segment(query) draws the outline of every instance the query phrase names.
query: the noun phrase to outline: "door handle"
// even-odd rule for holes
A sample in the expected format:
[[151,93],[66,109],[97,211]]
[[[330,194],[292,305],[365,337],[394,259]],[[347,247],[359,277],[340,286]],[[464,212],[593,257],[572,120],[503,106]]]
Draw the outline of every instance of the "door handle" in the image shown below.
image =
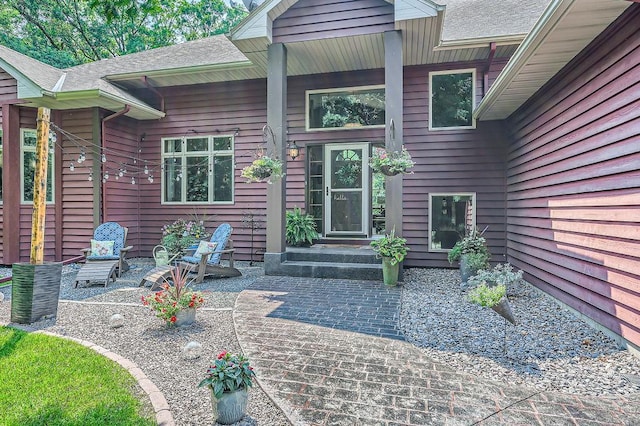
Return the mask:
[[326,190],[326,196],[330,195],[329,194],[329,190],[327,185]]

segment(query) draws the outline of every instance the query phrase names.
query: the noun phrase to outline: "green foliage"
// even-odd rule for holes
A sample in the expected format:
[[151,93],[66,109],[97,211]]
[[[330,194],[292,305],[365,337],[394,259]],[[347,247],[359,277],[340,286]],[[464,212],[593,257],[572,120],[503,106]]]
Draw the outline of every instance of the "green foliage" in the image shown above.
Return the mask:
[[469,301],[484,307],[492,307],[499,303],[502,298],[506,296],[506,286],[504,285],[490,286],[483,282],[471,290],[469,292],[467,296]]
[[201,240],[208,238],[210,235],[206,230],[203,220],[186,220],[181,218],[169,224],[164,225],[162,229],[163,235],[161,240],[161,244],[166,247],[170,255],[184,253],[185,249]]
[[365,91],[357,93],[341,93],[341,92],[321,94],[322,109],[323,113],[322,118],[322,128],[344,127],[349,124],[359,126],[383,125],[385,117],[385,94],[383,89],[372,89],[369,91]]
[[407,170],[415,165],[415,163],[412,159],[411,156],[403,145],[401,152],[395,151],[391,152],[380,148],[375,148],[372,156],[369,162],[369,164],[374,173],[378,173],[382,172],[388,174],[408,173]]
[[485,269],[489,267],[489,257],[488,253],[482,252],[477,252],[475,253],[469,253],[465,254],[466,258],[466,264],[468,269],[472,271],[479,271]]
[[155,416],[151,407],[144,408],[132,390],[136,385],[132,376],[111,360],[75,342],[42,334],[30,333],[8,327],[0,327],[0,423],[4,425],[156,425]]
[[251,165],[244,167],[241,173],[241,177],[247,178],[247,183],[264,181],[267,180],[270,184],[272,180],[281,179],[284,175],[282,170],[283,165],[281,160],[266,155],[262,155],[253,161]]
[[316,229],[316,225],[313,216],[303,213],[299,207],[295,207],[293,211],[286,211],[286,240],[289,245],[294,246],[299,246],[305,244],[305,243],[312,244],[314,239],[318,239],[318,234]]
[[4,30],[0,34],[0,43],[29,56],[54,66],[62,68],[102,59],[174,44],[186,40],[192,40],[218,34],[225,34],[247,14],[246,9],[236,6],[228,6],[221,0],[5,0],[0,7],[0,24]]
[[381,238],[373,241],[369,244],[379,257],[387,257],[391,258],[391,264],[394,265],[403,261],[409,249],[406,244],[406,239],[395,235],[395,230],[393,230],[388,234],[385,235]]
[[473,82],[471,73],[457,73],[453,74],[440,74],[432,75],[432,123],[433,127],[454,127],[471,126],[472,122]]
[[490,285],[495,284],[507,286],[513,284],[518,283],[522,281],[523,274],[523,270],[514,270],[513,266],[507,263],[496,264],[492,269],[484,269],[480,270],[472,277],[468,280],[468,284],[472,286],[477,286],[484,282]]
[[232,392],[241,389],[247,389],[252,386],[252,381],[255,376],[255,373],[250,365],[249,360],[241,354],[234,354],[224,351],[218,355],[216,360],[208,369],[206,373],[206,377],[199,383],[199,387],[207,386],[212,389],[215,398],[219,399],[224,392]]
[[477,253],[486,255],[486,261],[490,260],[490,254],[487,247],[485,238],[477,230],[473,230],[469,235],[465,236],[462,240],[457,242],[453,248],[448,252],[448,260],[452,265],[454,261],[459,261],[463,254],[468,254]]

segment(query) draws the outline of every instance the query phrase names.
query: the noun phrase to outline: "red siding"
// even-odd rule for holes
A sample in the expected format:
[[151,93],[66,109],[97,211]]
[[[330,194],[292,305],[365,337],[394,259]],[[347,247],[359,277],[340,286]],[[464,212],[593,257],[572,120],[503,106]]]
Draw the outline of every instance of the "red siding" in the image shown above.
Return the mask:
[[273,43],[286,43],[348,36],[380,33],[386,31],[394,30],[394,6],[384,0],[301,0],[295,4],[273,22]]
[[529,280],[558,299],[635,344],[640,346],[640,232],[637,225],[640,221],[640,117],[640,30],[636,24],[640,18],[640,5],[634,5],[615,23],[579,55],[530,101],[509,119],[514,135],[508,158],[508,255],[511,262],[528,272]]
[[[7,73],[0,68],[0,131],[2,128],[3,119],[2,114],[2,109],[1,104],[14,100],[17,95],[17,82]],[[5,242],[4,233],[4,216],[5,210],[4,205],[0,202],[0,264],[4,264],[4,240]],[[6,152],[6,148],[8,141],[8,134],[3,134],[3,148]],[[9,188],[8,182],[4,182],[4,187]],[[3,159],[7,157],[6,153],[3,157]],[[5,192],[7,189],[3,189]]]

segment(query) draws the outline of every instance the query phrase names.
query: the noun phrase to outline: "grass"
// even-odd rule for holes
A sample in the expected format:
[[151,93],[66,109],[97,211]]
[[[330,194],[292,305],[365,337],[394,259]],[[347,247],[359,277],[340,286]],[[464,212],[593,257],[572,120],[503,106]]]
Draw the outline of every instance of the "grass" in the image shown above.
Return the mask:
[[0,426],[66,425],[156,425],[155,418],[149,404],[144,405],[139,401],[143,395],[134,378],[118,364],[75,342],[41,334],[28,333],[9,327],[0,327],[0,414]]

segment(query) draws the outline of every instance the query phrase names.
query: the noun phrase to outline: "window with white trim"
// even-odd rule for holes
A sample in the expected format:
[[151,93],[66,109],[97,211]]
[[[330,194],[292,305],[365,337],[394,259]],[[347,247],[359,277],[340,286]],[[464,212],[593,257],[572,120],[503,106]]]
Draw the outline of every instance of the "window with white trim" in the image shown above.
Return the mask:
[[[37,135],[36,130],[30,129],[20,129],[20,149],[21,161],[20,165],[21,179],[21,197],[22,203],[32,203],[34,195],[34,181],[36,165],[36,147]],[[54,149],[49,147],[48,152],[46,202],[53,203],[54,189],[53,182],[55,181],[53,172],[54,168]]]
[[162,138],[162,202],[176,204],[196,204],[233,203],[234,191],[234,137],[230,135],[217,135],[215,136],[200,136],[169,138]]
[[476,224],[476,193],[434,193],[429,195],[429,251],[448,251],[469,232],[475,228]]
[[458,129],[475,128],[475,120],[472,115],[475,104],[475,69],[466,69],[464,70],[429,72],[429,79],[430,94],[429,103],[429,130]]
[[359,87],[311,90],[306,90],[306,130],[330,130],[384,127],[385,123],[385,86],[380,84],[375,86],[363,86]]

